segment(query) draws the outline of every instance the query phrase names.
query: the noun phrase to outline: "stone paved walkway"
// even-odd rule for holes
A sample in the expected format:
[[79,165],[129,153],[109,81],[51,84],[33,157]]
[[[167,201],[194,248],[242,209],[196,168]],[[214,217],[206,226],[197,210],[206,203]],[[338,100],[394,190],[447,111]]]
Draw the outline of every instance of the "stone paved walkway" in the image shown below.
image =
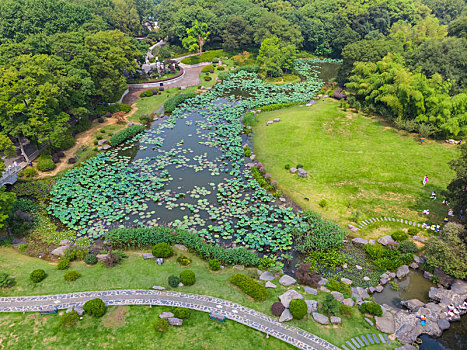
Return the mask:
[[364,227],[377,222],[385,222],[383,221],[390,222],[397,222],[411,226],[421,228],[421,224],[408,220],[390,217],[378,217],[374,218],[375,217],[361,221],[359,225],[357,225],[357,229],[361,229]]
[[18,297],[0,297],[0,312],[29,312],[56,309],[66,309],[83,305],[87,301],[94,298],[101,298],[108,305],[159,305],[179,307],[183,307],[205,312],[221,314],[227,318],[275,337],[301,349],[316,350],[339,350],[339,348],[316,336],[303,330],[280,323],[274,318],[261,313],[257,311],[229,301],[213,297],[169,291],[143,290],[113,290],[111,291],[98,291],[64,294]]
[[369,334],[358,336],[349,340],[350,341],[346,341],[346,344],[343,344],[342,347],[345,350],[350,350],[348,349],[355,350],[366,346],[373,345],[383,343],[391,343],[391,342],[386,334],[378,334],[378,337],[377,335],[373,333],[374,334]]

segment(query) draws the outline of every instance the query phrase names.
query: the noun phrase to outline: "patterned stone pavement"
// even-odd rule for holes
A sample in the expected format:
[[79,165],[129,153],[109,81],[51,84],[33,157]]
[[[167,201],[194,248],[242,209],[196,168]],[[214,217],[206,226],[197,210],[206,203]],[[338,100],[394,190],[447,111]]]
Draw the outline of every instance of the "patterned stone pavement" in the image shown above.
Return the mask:
[[229,301],[213,297],[169,291],[143,290],[113,290],[111,291],[99,291],[64,294],[18,297],[0,297],[0,312],[26,312],[43,311],[57,309],[66,309],[83,305],[87,301],[94,298],[101,298],[108,305],[157,305],[183,307],[205,312],[220,314],[227,318],[270,335],[291,344],[300,349],[315,350],[339,350],[339,348],[316,336],[303,330],[280,323],[275,319],[257,311]]

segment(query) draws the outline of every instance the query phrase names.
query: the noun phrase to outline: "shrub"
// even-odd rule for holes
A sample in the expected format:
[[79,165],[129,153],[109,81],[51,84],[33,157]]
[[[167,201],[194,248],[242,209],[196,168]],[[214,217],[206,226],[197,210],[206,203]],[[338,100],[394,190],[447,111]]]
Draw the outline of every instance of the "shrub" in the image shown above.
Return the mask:
[[185,286],[189,286],[193,285],[196,281],[195,273],[193,271],[189,270],[185,270],[180,273],[180,280]]
[[333,268],[342,266],[346,260],[345,258],[338,249],[329,249],[331,250],[321,251],[316,250],[309,253],[306,258],[305,262],[310,262],[315,265],[318,263],[327,267]]
[[79,260],[83,260],[84,258],[85,252],[86,252],[84,248],[75,246],[69,248],[65,251],[64,258],[68,259],[70,261]]
[[142,92],[141,92],[139,96],[142,98],[146,97],[150,97],[153,96],[153,92],[152,89],[148,89],[150,90],[146,90]]
[[367,313],[372,315],[381,317],[382,315],[382,309],[380,305],[377,303],[372,301],[370,302],[361,303],[360,310],[363,313]]
[[14,279],[10,277],[9,276],[8,274],[4,273],[0,273],[0,288],[7,288],[14,284]]
[[43,269],[37,269],[33,271],[32,271],[30,275],[30,280],[34,283],[38,283],[45,279],[47,275]]
[[273,259],[265,257],[263,257],[260,261],[258,265],[258,268],[262,270],[265,270],[275,266],[275,262]]
[[70,267],[70,263],[69,259],[65,258],[64,258],[60,260],[57,266],[57,269],[60,270],[64,270],[69,268]]
[[189,318],[191,313],[189,309],[181,307],[177,307],[173,312],[175,317],[181,319],[187,319]]
[[227,71],[225,71],[218,74],[218,80],[226,80],[228,78],[229,74],[229,72]]
[[149,116],[145,114],[143,114],[139,116],[139,121],[144,124],[147,124],[151,122],[152,120],[153,119]]
[[164,318],[159,318],[155,321],[154,326],[156,330],[156,331],[163,332],[167,331],[167,330],[169,326],[168,320]]
[[20,243],[17,247],[17,249],[21,252],[25,252],[27,248],[27,244],[23,243],[21,245]]
[[299,164],[296,165],[297,170],[298,168],[302,168],[302,170],[304,165],[299,163]]
[[83,306],[84,311],[90,315],[97,317],[100,317],[104,315],[106,311],[106,306],[104,302],[99,298],[88,300]]
[[130,112],[132,108],[130,105],[121,103],[121,104],[118,105],[119,109],[119,111],[124,111],[126,113]]
[[117,145],[135,136],[141,132],[145,129],[144,125],[133,125],[131,126],[126,128],[120,131],[113,135],[110,139],[110,144],[113,146]]
[[415,253],[419,250],[418,249],[414,242],[413,242],[409,240],[405,240],[401,242],[398,249],[403,254],[411,253]]
[[276,302],[272,304],[271,309],[272,314],[276,316],[281,316],[281,315],[285,309],[285,306],[280,302]]
[[64,275],[64,279],[67,281],[74,281],[81,277],[81,274],[76,271],[67,271]]
[[173,288],[179,287],[178,286],[180,282],[180,278],[176,276],[172,275],[168,277],[168,284]]
[[190,264],[191,262],[191,261],[188,257],[184,256],[181,256],[177,258],[177,262],[181,265],[186,266]]
[[164,104],[164,112],[167,113],[171,113],[175,110],[177,106],[184,102],[186,100],[192,98],[196,96],[196,94],[192,92],[188,92],[190,93],[185,93],[174,96],[167,100]]
[[408,230],[408,234],[411,236],[417,235],[419,232],[419,230],[418,229],[414,227],[410,227]]
[[378,243],[373,245],[369,244],[365,245],[364,248],[364,249],[367,253],[372,259],[378,259],[382,257],[385,251],[385,247]]
[[160,258],[167,258],[172,256],[173,254],[173,250],[172,246],[167,243],[163,242],[156,244],[152,250],[152,253],[155,257]]
[[205,73],[210,71],[210,70],[214,69],[213,65],[208,65],[204,67],[203,67],[201,71],[201,72]]
[[294,319],[302,319],[307,313],[307,306],[306,302],[302,299],[292,299],[289,305],[289,309]]
[[327,206],[327,201],[324,199],[323,199],[319,202],[319,206],[323,208]]
[[83,132],[90,129],[92,125],[91,120],[87,117],[82,117],[78,122],[71,130],[72,133],[76,131],[77,132]]
[[76,324],[79,318],[79,316],[77,312],[73,310],[72,312],[66,313],[62,316],[60,318],[60,324],[65,327],[70,327]]
[[335,315],[338,312],[339,308],[339,304],[332,294],[327,294],[325,299],[322,304],[322,309],[323,313],[331,315]]
[[398,291],[400,288],[400,287],[394,280],[390,280],[392,281],[389,281],[389,283],[391,287],[391,289],[396,290],[394,291]]
[[55,168],[55,164],[52,159],[51,155],[43,153],[40,156],[37,160],[37,166],[36,166],[38,170],[43,172],[52,170]]
[[245,293],[257,301],[263,301],[268,297],[268,293],[265,287],[260,284],[251,278],[246,276],[239,273],[236,273],[229,278],[230,282],[238,287]]
[[392,234],[391,235],[392,239],[397,242],[401,242],[408,239],[408,234],[401,230],[397,230],[399,231],[396,231]]
[[221,66],[217,67],[217,70],[220,71],[224,71],[225,69],[225,67],[224,66]]
[[95,265],[98,261],[96,255],[89,253],[90,254],[86,254],[84,258],[84,262],[89,265]]
[[37,175],[37,172],[35,168],[33,167],[27,167],[25,168],[19,172],[18,171],[18,176],[26,178],[32,178]]
[[326,286],[327,286],[328,289],[332,291],[337,291],[347,295],[347,296],[351,296],[352,294],[351,288],[350,285],[348,285],[342,282],[338,281],[334,279],[329,279],[329,280]]
[[117,253],[119,252],[111,252],[113,253],[109,253],[108,255],[103,261],[104,266],[108,268],[113,267],[120,263],[120,262],[122,258],[120,254]]
[[203,79],[205,80],[203,81],[211,81],[212,79],[213,78],[209,76],[205,76]]
[[344,304],[340,304],[339,306],[339,310],[340,314],[341,314],[347,317],[351,317],[353,315],[353,311],[352,307],[349,306]]
[[247,146],[243,148],[244,154],[246,157],[250,157],[251,155],[251,150],[249,146]]
[[216,259],[210,259],[209,262],[209,266],[210,270],[215,271],[221,270],[220,269],[221,264],[220,260]]
[[312,263],[306,262],[308,263],[302,263],[298,268],[296,274],[297,280],[298,280],[300,284],[305,285],[312,286],[316,287],[321,278],[312,267]]

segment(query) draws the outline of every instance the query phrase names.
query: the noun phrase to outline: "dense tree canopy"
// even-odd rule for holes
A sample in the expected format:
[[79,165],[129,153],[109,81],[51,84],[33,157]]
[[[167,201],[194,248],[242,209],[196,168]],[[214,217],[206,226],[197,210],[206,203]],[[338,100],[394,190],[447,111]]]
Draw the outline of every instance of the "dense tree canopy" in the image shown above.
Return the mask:
[[[445,194],[453,204],[455,209],[456,213],[460,213],[461,210],[466,211],[467,209],[467,143],[464,142],[461,146],[461,153],[458,159],[453,160],[451,163],[451,168],[456,172],[456,176],[452,182],[448,186],[447,191]],[[464,213],[464,217],[467,216],[467,213]]]

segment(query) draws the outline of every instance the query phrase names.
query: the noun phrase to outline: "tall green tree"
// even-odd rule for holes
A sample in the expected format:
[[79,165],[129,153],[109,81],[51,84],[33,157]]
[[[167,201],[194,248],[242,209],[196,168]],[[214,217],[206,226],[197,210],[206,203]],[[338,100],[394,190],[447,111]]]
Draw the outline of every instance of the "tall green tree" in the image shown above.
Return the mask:
[[261,66],[261,68],[268,76],[275,77],[282,75],[284,71],[291,70],[297,55],[297,51],[295,45],[291,44],[286,44],[278,39],[276,36],[264,40],[261,45],[257,59]]
[[208,25],[205,23],[201,23],[196,20],[191,28],[187,28],[186,31],[187,37],[183,38],[182,42],[183,46],[191,52],[199,51],[198,52],[200,56],[202,53],[203,47],[207,40],[210,34],[208,30]]
[[12,192],[6,192],[5,187],[4,186],[0,187],[0,230],[4,230],[6,222],[10,216],[11,210],[16,202],[16,194]]
[[[467,211],[467,144],[465,141],[460,147],[460,157],[450,162],[450,167],[456,172],[456,176],[447,187],[447,191],[444,193],[449,199],[453,205],[457,215],[462,210]],[[463,214],[467,217],[467,212]]]

